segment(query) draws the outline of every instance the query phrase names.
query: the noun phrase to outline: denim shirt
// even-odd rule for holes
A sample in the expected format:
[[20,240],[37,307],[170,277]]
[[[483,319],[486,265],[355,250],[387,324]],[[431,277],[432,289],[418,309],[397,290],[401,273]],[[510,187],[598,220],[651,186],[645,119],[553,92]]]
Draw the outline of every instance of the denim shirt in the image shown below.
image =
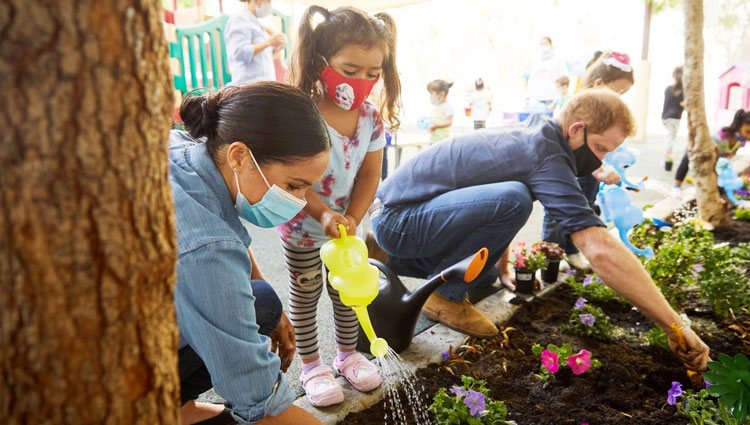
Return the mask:
[[525,122],[510,126],[484,130],[450,138],[423,151],[401,166],[381,184],[377,196],[385,206],[390,207],[422,202],[456,189],[499,182],[518,181],[526,185],[535,199],[540,201],[548,212],[560,225],[565,232],[571,233],[591,227],[604,227],[603,223],[592,210],[577,181],[575,160],[571,149],[558,124],[542,115],[533,114]]
[[232,78],[231,85],[247,84],[260,81],[275,81],[276,77],[273,59],[273,47],[268,47],[255,54],[254,50],[256,45],[270,39],[269,35],[261,25],[257,17],[246,8],[229,18],[225,30],[225,41],[227,48],[227,61]]
[[170,180],[173,189],[176,215],[178,255],[175,301],[180,337],[180,348],[189,345],[203,360],[209,372],[216,392],[230,403],[235,419],[242,423],[254,423],[266,416],[278,415],[292,404],[295,394],[280,370],[280,358],[269,350],[269,338],[259,334],[254,305],[255,298],[250,285],[251,264],[247,250],[252,240],[239,218],[226,183],[208,153],[205,144],[198,144],[185,132],[171,131],[169,156]]

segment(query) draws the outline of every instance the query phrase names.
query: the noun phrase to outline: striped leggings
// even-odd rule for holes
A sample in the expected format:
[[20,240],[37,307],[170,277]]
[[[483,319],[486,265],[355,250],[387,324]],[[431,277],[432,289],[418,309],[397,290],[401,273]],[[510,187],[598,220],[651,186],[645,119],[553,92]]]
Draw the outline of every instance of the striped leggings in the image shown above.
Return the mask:
[[289,318],[294,328],[298,352],[303,362],[314,359],[318,357],[317,329],[317,322],[316,318],[318,302],[321,295],[324,281],[333,306],[336,339],[338,351],[350,351],[355,349],[359,332],[359,325],[354,311],[341,302],[338,292],[327,283],[326,272],[319,255],[319,248],[308,249],[292,246],[282,241],[283,248],[290,280],[289,293]]

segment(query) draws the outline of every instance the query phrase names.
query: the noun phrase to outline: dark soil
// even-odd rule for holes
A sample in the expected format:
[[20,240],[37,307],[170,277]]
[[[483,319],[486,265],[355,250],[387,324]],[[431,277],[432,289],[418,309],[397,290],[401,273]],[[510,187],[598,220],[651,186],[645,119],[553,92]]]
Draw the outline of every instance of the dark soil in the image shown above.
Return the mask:
[[[418,372],[430,400],[425,400],[425,410],[429,405],[433,394],[440,388],[460,384],[460,375],[471,375],[487,381],[492,398],[505,402],[509,412],[508,420],[515,420],[519,425],[564,424],[579,424],[585,422],[593,424],[682,424],[688,422],[675,416],[675,408],[666,404],[666,395],[672,381],[680,381],[687,389],[688,381],[685,370],[668,350],[644,344],[636,335],[651,328],[651,322],[629,306],[613,302],[602,306],[614,324],[624,328],[628,332],[614,341],[606,342],[569,334],[564,329],[576,297],[566,286],[555,291],[549,299],[537,299],[520,310],[503,330],[508,336],[506,340],[502,336],[491,339],[483,346],[479,340],[468,339],[462,354],[443,365],[431,365]],[[539,357],[530,352],[533,343],[560,345],[569,342],[576,352],[584,347],[603,364],[601,368],[591,370],[580,376],[575,376],[565,367],[545,385],[533,376],[539,369]],[[738,352],[750,354],[750,317],[740,317],[741,321],[723,322],[708,312],[703,312],[693,326],[711,348],[713,359],[720,353],[734,354]],[[382,402],[365,411],[348,415],[341,424],[383,424],[385,412]],[[745,331],[744,341],[738,335]]]
[[713,233],[717,242],[728,242],[731,244],[743,243],[750,242],[750,221],[738,220],[733,219],[731,225],[724,227],[715,229]]

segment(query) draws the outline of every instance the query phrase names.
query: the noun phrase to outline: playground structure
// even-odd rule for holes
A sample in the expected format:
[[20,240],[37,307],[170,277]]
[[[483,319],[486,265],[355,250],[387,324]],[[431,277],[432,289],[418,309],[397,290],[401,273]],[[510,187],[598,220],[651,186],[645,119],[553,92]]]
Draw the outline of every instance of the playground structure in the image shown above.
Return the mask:
[[716,115],[715,119],[717,123],[727,123],[731,121],[735,113],[738,109],[742,109],[746,110],[750,109],[750,64],[734,64],[719,76],[720,83],[719,88],[719,96]]

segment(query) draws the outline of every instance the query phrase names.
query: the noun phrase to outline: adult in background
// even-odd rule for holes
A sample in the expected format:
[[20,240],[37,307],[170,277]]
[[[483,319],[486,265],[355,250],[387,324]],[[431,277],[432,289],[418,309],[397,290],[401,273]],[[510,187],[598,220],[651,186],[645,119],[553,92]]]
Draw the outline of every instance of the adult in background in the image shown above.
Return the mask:
[[557,97],[556,80],[561,77],[567,75],[567,69],[565,63],[556,56],[553,46],[552,41],[550,37],[545,36],[540,39],[540,56],[533,64],[529,76],[527,84],[527,97],[531,108],[537,103],[541,103],[546,107],[551,109],[554,101]]
[[[517,125],[471,133],[449,139],[418,154],[398,169],[381,185],[371,212],[375,239],[369,245],[372,256],[383,261],[398,274],[429,279],[447,267],[485,247],[489,249],[488,264],[475,281],[468,285],[460,278],[446,282],[431,295],[422,310],[426,316],[458,331],[477,337],[488,337],[498,333],[497,327],[465,298],[470,288],[494,283],[499,274],[494,264],[526,222],[532,210],[532,202],[537,199],[590,260],[593,268],[608,286],[632,303],[666,332],[671,349],[685,365],[694,370],[704,370],[707,364],[709,349],[669,305],[635,255],[610,234],[591,208],[575,177],[588,174],[600,167],[604,156],[618,147],[636,130],[632,114],[616,93],[607,89],[591,89],[574,96],[563,109],[559,121],[536,115]],[[671,327],[674,322],[681,325],[688,347],[683,351]]]
[[230,17],[225,28],[225,40],[227,48],[227,56],[229,70],[232,76],[232,85],[247,84],[260,81],[277,81],[277,71],[274,61],[274,55],[279,53],[286,46],[287,40],[284,34],[272,34],[260,24],[259,18],[267,17],[272,11],[270,0],[239,0],[245,3],[245,8]]

